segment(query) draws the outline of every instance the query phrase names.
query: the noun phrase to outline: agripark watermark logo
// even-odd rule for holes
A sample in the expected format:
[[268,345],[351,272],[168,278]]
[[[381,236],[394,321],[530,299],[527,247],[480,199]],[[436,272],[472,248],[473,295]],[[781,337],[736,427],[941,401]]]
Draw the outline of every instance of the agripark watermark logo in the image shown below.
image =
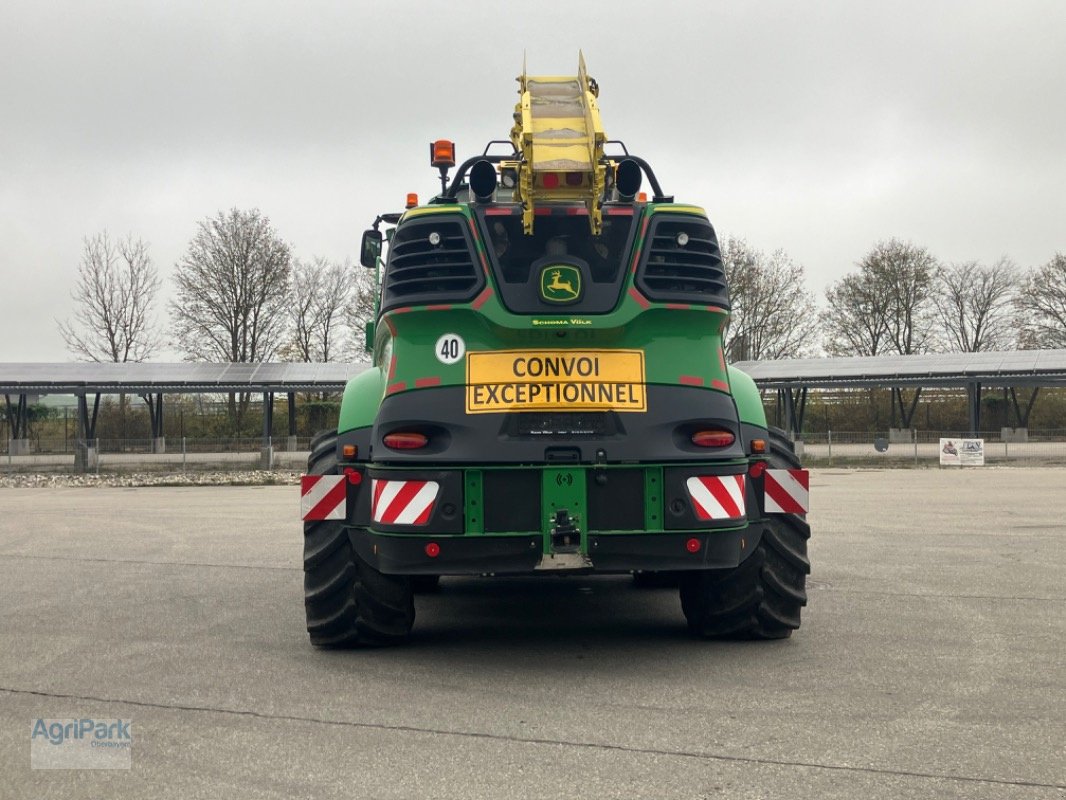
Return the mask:
[[31,722],[30,756],[32,769],[130,769],[132,756],[132,720],[112,719],[100,720],[88,718],[76,719],[46,719],[38,718]]

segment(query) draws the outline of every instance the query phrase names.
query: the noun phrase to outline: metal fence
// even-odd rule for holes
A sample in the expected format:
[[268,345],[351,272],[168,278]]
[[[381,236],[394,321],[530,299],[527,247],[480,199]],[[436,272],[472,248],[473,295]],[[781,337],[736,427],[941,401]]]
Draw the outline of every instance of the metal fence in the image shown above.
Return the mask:
[[[310,437],[286,437],[264,440],[260,437],[207,438],[173,438],[162,439],[101,439],[82,441],[66,438],[8,441],[5,450],[0,452],[0,472],[170,472],[224,470],[284,469],[303,470],[308,454]],[[887,434],[839,431],[806,434],[797,445],[807,466],[876,466],[893,467],[938,466],[941,438],[959,440],[971,438],[967,433],[956,431],[904,431]],[[1027,432],[1026,441],[1011,441],[1000,432],[983,433],[985,461],[989,465],[1066,464],[1066,429]]]
[[872,434],[868,432],[830,431],[825,433],[805,434],[798,448],[802,453],[804,464],[812,466],[883,466],[887,467],[938,466],[940,462],[940,439],[947,439],[957,442],[964,439],[981,438],[984,442],[984,461],[991,465],[1030,465],[1034,462],[1066,465],[1066,430],[1029,431],[1023,436],[1005,436],[999,431],[982,433],[977,438],[963,431],[934,431],[906,430],[895,432],[891,440],[887,434]]
[[288,437],[264,440],[260,437],[249,438],[195,439],[182,437],[178,439],[33,439],[9,442],[5,453],[0,454],[0,472],[131,472],[154,471],[175,472],[203,470],[303,469],[308,456],[310,437]]

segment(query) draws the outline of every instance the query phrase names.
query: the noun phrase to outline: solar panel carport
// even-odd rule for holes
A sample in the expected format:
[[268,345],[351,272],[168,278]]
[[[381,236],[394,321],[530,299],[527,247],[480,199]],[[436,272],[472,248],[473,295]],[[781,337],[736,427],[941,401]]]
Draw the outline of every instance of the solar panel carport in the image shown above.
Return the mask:
[[[982,391],[988,388],[1003,388],[1009,395],[1019,428],[1027,428],[1029,415],[1040,387],[1066,386],[1066,349],[1041,350],[807,359],[738,362],[736,366],[749,374],[760,388],[777,390],[791,434],[797,436],[801,434],[808,388],[891,388],[893,395],[893,407],[899,410],[902,427],[909,427],[922,388],[964,388],[968,395],[970,432],[975,436],[980,430],[980,411]],[[1032,390],[1027,402],[1019,403],[1017,388],[1028,387]],[[914,395],[909,406],[904,403],[903,392],[905,388],[914,388]]]
[[104,394],[134,394],[144,396],[149,406],[153,440],[162,439],[163,394],[245,393],[262,394],[264,411],[264,436],[269,437],[273,419],[274,394],[287,394],[289,399],[289,433],[295,436],[295,392],[341,392],[348,380],[366,369],[366,364],[322,363],[0,363],[0,394],[4,395],[13,441],[23,439],[26,433],[27,395],[74,394],[78,399],[79,438],[94,440],[100,396]]
[[[289,394],[289,432],[295,436],[295,393],[342,391],[348,380],[366,369],[366,365],[338,363],[255,363],[251,364],[157,363],[0,363],[0,394],[4,395],[13,441],[25,435],[27,394],[72,394],[78,397],[80,434],[84,439],[95,439],[96,414],[101,394],[138,394],[148,399],[153,438],[161,438],[163,394],[235,392],[263,394],[265,438],[272,427],[273,395]],[[1002,386],[1010,396],[1019,427],[1024,428],[1040,387],[1066,386],[1066,350],[1025,351],[808,359],[739,362],[736,366],[751,375],[760,388],[777,391],[791,433],[800,436],[809,388],[892,388],[894,409],[898,408],[902,427],[909,427],[922,388],[962,387],[968,392],[970,428],[975,435],[980,429],[980,406],[983,389]],[[1029,398],[1020,404],[1016,390],[1025,387],[1032,389]],[[909,406],[904,402],[903,389],[915,389]]]

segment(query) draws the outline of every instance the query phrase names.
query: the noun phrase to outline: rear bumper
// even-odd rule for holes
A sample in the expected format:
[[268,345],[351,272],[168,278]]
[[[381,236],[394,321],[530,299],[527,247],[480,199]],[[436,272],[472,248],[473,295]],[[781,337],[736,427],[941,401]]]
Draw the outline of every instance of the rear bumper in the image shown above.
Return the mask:
[[[358,528],[348,528],[351,542],[361,558],[380,572],[391,574],[479,575],[484,574],[532,574],[543,570],[543,536],[538,534],[501,536],[389,535]],[[633,571],[676,571],[736,567],[756,549],[763,531],[762,523],[753,523],[742,529],[670,533],[634,534],[589,534],[584,565],[573,570],[586,572],[617,573]],[[691,543],[694,539],[700,544],[697,550]]]

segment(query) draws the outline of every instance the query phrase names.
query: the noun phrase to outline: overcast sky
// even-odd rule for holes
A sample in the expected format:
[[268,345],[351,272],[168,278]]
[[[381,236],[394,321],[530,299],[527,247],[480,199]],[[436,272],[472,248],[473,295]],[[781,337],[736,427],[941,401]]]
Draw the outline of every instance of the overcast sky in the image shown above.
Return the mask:
[[165,284],[157,315],[165,326],[171,274],[201,218],[231,207],[262,209],[299,257],[356,258],[360,233],[379,211],[399,209],[408,190],[428,198],[439,184],[428,164],[428,141],[451,137],[461,160],[508,133],[524,51],[532,74],[572,74],[580,48],[601,88],[600,107],[606,132],[652,163],[666,192],[706,208],[720,233],[743,236],[763,250],[782,248],[805,267],[815,293],[851,269],[876,240],[896,236],[924,245],[944,261],[1010,257],[1027,268],[1066,248],[1066,2],[995,2],[717,1],[415,2],[52,2],[0,1],[0,361],[68,361],[55,321],[72,315],[70,292],[84,237],[104,230],[145,238]]

